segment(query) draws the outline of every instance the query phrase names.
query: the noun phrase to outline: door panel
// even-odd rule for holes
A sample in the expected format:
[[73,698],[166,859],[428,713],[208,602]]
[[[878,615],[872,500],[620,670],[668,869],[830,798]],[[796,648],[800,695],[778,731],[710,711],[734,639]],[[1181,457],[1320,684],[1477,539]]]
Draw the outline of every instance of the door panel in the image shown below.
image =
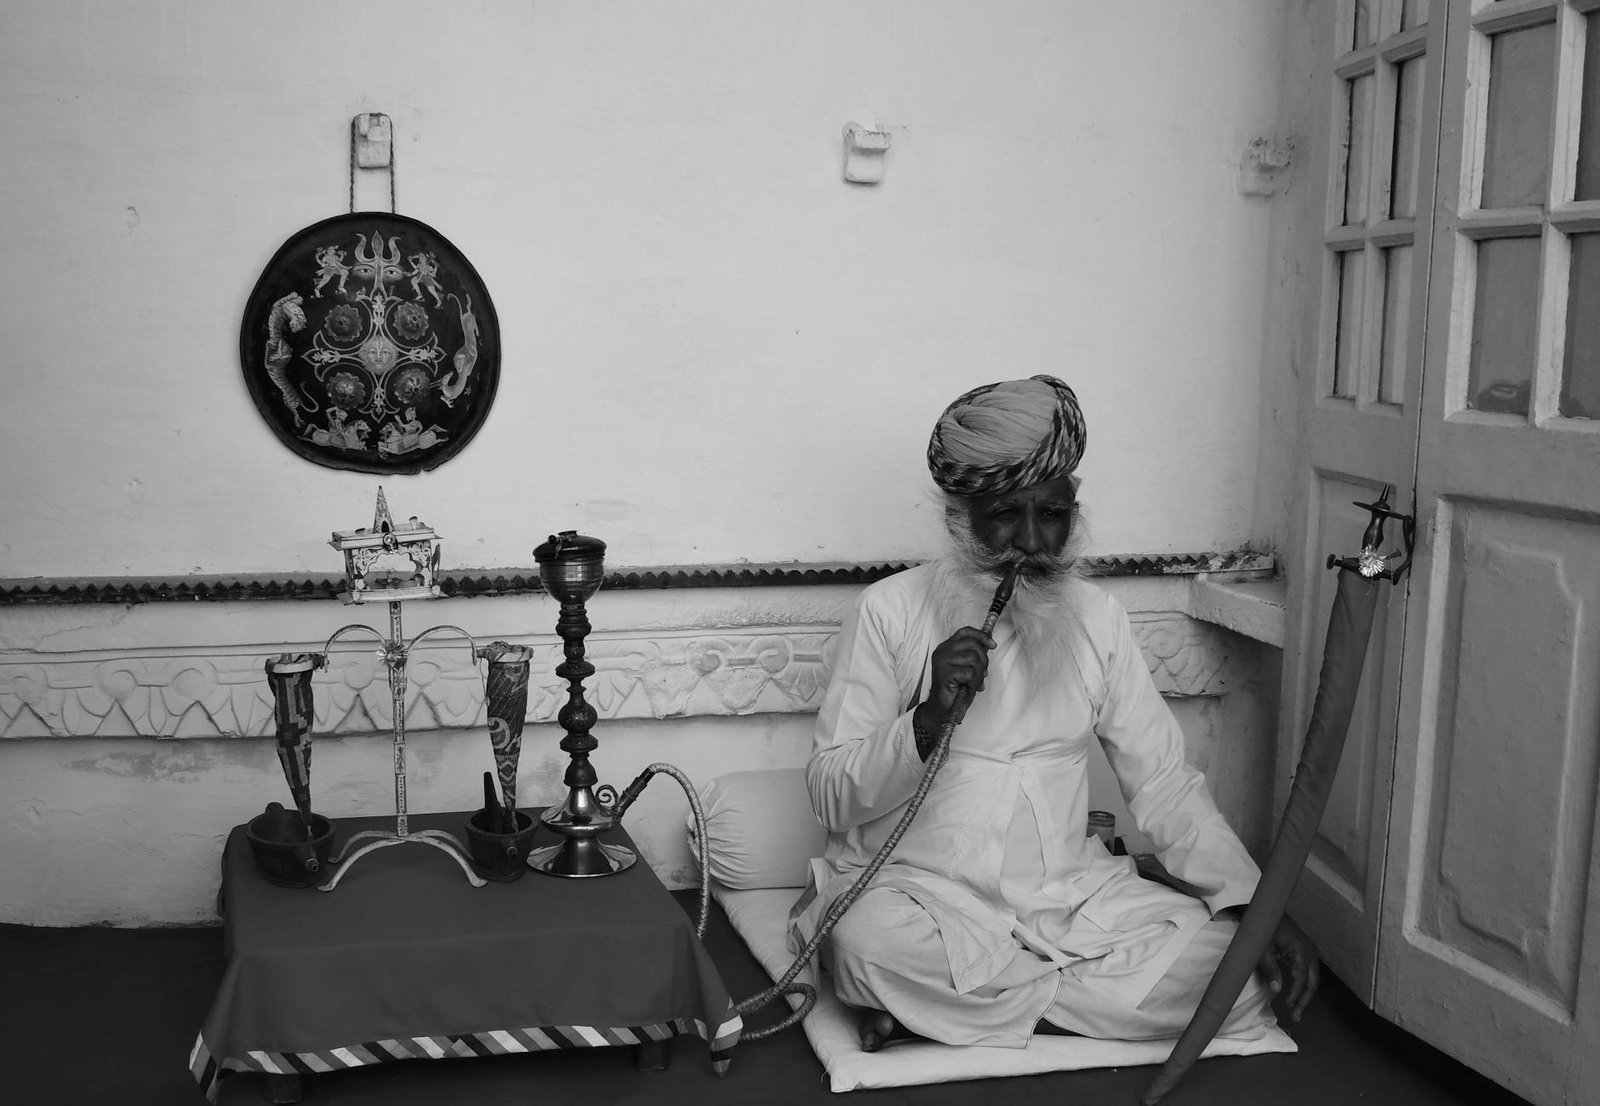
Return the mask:
[[1600,38],[1596,0],[1520,0],[1515,3],[1450,3],[1416,476],[1420,544],[1407,607],[1374,1009],[1538,1104],[1600,1102],[1600,1067],[1592,1057],[1600,1034],[1600,875],[1595,852],[1600,746],[1600,420],[1591,406],[1594,368],[1584,353],[1596,342],[1594,284],[1600,268],[1585,237],[1600,229],[1600,203],[1578,194],[1586,173],[1578,151],[1594,131],[1582,108],[1600,105],[1598,60],[1583,56]]
[[[1323,236],[1323,287],[1315,382],[1308,392],[1303,545],[1288,556],[1291,620],[1286,643],[1277,782],[1279,808],[1288,794],[1315,695],[1336,576],[1325,567],[1328,554],[1355,555],[1369,516],[1353,503],[1374,501],[1386,484],[1395,486],[1394,507],[1409,509],[1419,420],[1441,79],[1438,63],[1444,32],[1437,5],[1393,0],[1345,0],[1328,30],[1330,100],[1316,144],[1329,152]],[[1367,1001],[1372,999],[1381,901],[1404,604],[1386,587],[1368,653],[1362,687],[1329,804],[1289,911],[1316,941],[1329,969]],[[1329,6],[1313,4],[1302,11],[1327,13]]]
[[[1326,966],[1350,986],[1370,988],[1374,969],[1387,810],[1385,802],[1393,754],[1398,648],[1403,604],[1391,600],[1391,588],[1381,592],[1361,684],[1337,774],[1293,902],[1292,914],[1314,936]],[[1353,504],[1373,501],[1382,491],[1381,485],[1318,472],[1314,490],[1316,545],[1307,588],[1314,617],[1304,619],[1306,666],[1319,665],[1338,575],[1325,567],[1327,553],[1353,554],[1370,516]]]
[[1413,640],[1407,643],[1389,891],[1379,952],[1378,1012],[1537,1103],[1591,1102],[1597,1085],[1568,1086],[1594,1033],[1594,970],[1583,970],[1584,942],[1600,912],[1594,846],[1600,766],[1600,512],[1573,516],[1550,506],[1515,506],[1463,496],[1439,497],[1429,576],[1413,593]]
[[1600,700],[1593,661],[1600,648],[1600,520],[1556,518],[1470,501],[1444,504],[1450,540],[1440,551],[1445,581],[1435,616],[1440,622],[1437,693],[1428,709],[1427,774],[1417,785],[1429,811],[1416,914],[1417,936],[1434,940],[1434,954],[1468,959],[1480,977],[1499,976],[1506,989],[1547,1012],[1569,1019],[1574,1007],[1596,795],[1596,734],[1600,732]]

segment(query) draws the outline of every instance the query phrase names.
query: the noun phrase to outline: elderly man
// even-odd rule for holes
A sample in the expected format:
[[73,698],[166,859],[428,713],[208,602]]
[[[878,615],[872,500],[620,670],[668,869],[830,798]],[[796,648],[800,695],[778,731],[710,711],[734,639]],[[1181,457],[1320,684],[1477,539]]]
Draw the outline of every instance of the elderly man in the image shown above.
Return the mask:
[[[1087,437],[1073,390],[1051,376],[975,388],[949,405],[934,428],[927,455],[933,478],[944,493],[949,555],[866,588],[842,630],[806,773],[811,802],[830,839],[793,917],[796,941],[810,940],[830,903],[850,887],[893,829],[917,787],[942,725],[973,696],[919,814],[867,891],[845,912],[821,950],[841,999],[862,1010],[861,1043],[870,1052],[897,1036],[916,1035],[948,1043],[1024,1047],[1037,1031],[1116,1039],[1175,1038],[1187,1023],[1255,887],[1259,871],[1215,806],[1201,775],[1185,763],[1182,733],[1156,690],[1123,608],[1109,595],[1073,574],[1079,464]],[[1086,832],[1088,753],[1094,739],[1104,747],[1133,815],[1167,870],[1202,893],[1198,900],[1140,877],[1130,858],[1114,856]],[[1273,1023],[1270,1002],[1287,980],[1289,1014],[1297,1018],[1317,986],[1317,952],[1287,920],[1221,1032],[1258,1037]],[[1015,594],[991,637],[978,628],[1001,574],[1013,563],[1022,567]]]

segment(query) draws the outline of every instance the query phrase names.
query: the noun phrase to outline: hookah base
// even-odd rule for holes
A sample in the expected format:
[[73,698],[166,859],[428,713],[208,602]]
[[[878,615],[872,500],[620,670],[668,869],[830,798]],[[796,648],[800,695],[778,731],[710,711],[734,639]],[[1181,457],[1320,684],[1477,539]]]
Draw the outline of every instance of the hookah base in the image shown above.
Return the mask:
[[544,874],[566,878],[587,878],[617,874],[632,866],[637,861],[637,854],[632,850],[622,846],[603,843],[592,836],[573,836],[558,845],[542,847],[531,851],[527,861],[527,867]]

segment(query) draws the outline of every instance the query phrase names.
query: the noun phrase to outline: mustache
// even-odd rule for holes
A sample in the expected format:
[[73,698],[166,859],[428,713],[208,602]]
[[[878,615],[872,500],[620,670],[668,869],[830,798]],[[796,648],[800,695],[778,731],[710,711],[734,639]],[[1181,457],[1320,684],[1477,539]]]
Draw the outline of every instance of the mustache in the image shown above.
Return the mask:
[[1020,585],[1049,584],[1072,574],[1079,565],[1079,530],[1075,526],[1071,536],[1060,551],[1022,555],[1013,550],[997,550],[983,544],[977,537],[966,514],[958,509],[948,509],[946,513],[946,526],[957,555],[970,570],[998,579],[1014,564],[1020,563],[1022,567]]

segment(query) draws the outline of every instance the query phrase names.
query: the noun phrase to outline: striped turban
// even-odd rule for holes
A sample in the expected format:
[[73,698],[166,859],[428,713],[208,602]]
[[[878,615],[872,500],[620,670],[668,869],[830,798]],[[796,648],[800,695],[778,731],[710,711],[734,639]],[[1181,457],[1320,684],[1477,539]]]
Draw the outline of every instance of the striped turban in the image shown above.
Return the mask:
[[1086,444],[1086,426],[1076,395],[1065,383],[1050,375],[1037,375],[1029,379],[999,382],[973,389],[952,402],[937,421],[928,445],[928,463],[935,483],[947,493],[964,496],[1002,494],[1072,473],[1081,460]]

